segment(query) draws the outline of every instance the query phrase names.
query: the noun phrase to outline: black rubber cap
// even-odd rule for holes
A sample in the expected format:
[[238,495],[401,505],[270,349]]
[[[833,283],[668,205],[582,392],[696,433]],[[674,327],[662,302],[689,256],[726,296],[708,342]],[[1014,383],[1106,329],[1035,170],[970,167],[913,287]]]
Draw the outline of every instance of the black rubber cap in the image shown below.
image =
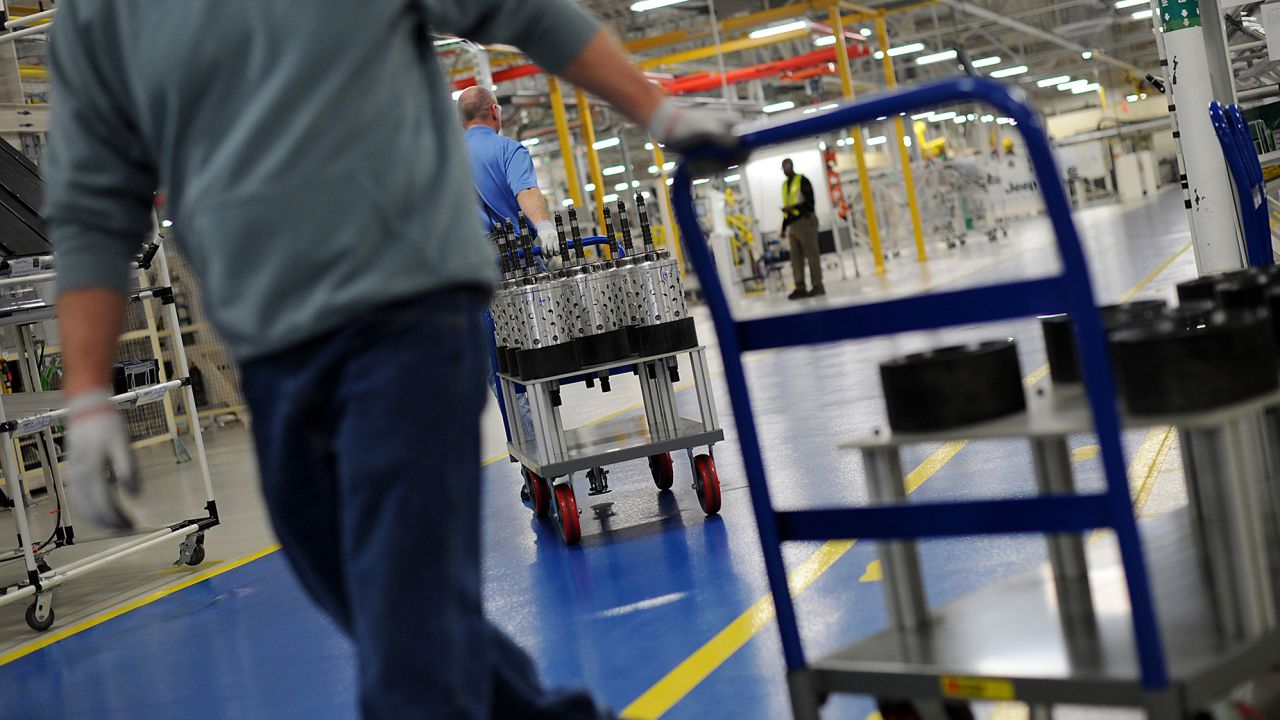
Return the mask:
[[[1040,317],[1052,382],[1063,384],[1082,382],[1075,338],[1074,324],[1068,314]],[[1117,330],[1136,324],[1143,324],[1161,316],[1166,307],[1164,300],[1145,300],[1099,307],[1103,326],[1108,335]]]
[[1011,338],[968,346],[954,346],[892,359],[880,364],[880,372],[890,427],[897,432],[930,432],[951,429],[1008,415],[1025,409],[1025,400],[1015,342]]
[[1220,280],[1214,276],[1206,276],[1183,282],[1176,286],[1178,299],[1180,303],[1200,301],[1212,301],[1216,299],[1216,291],[1215,287]]
[[1149,326],[1131,328],[1118,332],[1111,340],[1125,407],[1133,415],[1153,415],[1203,411],[1239,402],[1276,390],[1280,385],[1280,377],[1277,373],[1277,348],[1268,313],[1253,311],[1231,312],[1220,308],[1205,312],[1202,308],[1191,307],[1170,312],[1167,317]]

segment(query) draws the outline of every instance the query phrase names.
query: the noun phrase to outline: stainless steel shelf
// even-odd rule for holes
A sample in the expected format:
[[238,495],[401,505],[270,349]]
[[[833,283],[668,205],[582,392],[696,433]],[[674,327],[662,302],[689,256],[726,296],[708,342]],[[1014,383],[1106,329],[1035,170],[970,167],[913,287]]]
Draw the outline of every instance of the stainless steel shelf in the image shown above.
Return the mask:
[[1069,641],[1059,616],[1052,573],[1048,566],[976,592],[933,611],[933,622],[925,629],[910,631],[885,630],[813,663],[808,671],[819,692],[843,692],[888,697],[955,699],[944,691],[947,678],[989,678],[1008,682],[1014,699],[1035,703],[1095,704],[1146,707],[1156,717],[1171,717],[1176,708],[1196,709],[1222,697],[1243,679],[1261,674],[1280,664],[1280,629],[1246,641],[1228,641],[1215,626],[1211,595],[1194,552],[1188,511],[1183,509],[1140,523],[1171,679],[1171,687],[1161,694],[1149,693],[1141,686],[1123,572],[1114,542],[1088,544],[1089,576],[1095,611],[1093,622],[1076,623],[1082,629]]
[[[1056,386],[1051,383],[1043,383],[1026,390],[1026,411],[969,426],[928,433],[895,433],[886,427],[869,434],[861,435],[838,446],[845,449],[883,448],[913,444],[943,442],[964,438],[971,440],[1052,437],[1094,432],[1091,413],[1082,385]],[[1174,426],[1186,429],[1217,426],[1233,418],[1280,405],[1280,390],[1209,411],[1191,414],[1148,416],[1133,416],[1121,412],[1121,425],[1127,429]]]
[[653,438],[644,415],[617,418],[599,424],[565,431],[568,458],[562,461],[543,464],[540,459],[542,455],[532,438],[524,448],[508,443],[508,451],[523,465],[535,473],[546,478],[560,477],[569,473],[702,445],[707,445],[724,440],[723,429],[707,431],[701,422],[682,418],[675,419],[678,430],[675,436],[667,438]]

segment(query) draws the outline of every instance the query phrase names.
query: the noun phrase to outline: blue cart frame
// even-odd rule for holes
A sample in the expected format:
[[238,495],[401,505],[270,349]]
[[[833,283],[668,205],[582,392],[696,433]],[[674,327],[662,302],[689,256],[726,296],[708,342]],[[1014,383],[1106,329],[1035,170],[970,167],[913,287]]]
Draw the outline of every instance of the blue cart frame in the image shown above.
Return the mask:
[[[819,701],[812,688],[780,546],[784,541],[818,541],[855,538],[881,540],[1020,533],[1081,533],[1104,527],[1115,531],[1125,575],[1142,684],[1154,693],[1169,687],[1169,676],[1128,486],[1109,357],[1082,248],[1056,164],[1042,125],[1021,91],[983,78],[968,77],[933,83],[870,98],[828,112],[743,134],[736,152],[708,148],[684,158],[676,170],[673,186],[674,208],[688,258],[698,274],[721,346],[727,382],[784,652],[794,712],[799,717],[816,717]],[[949,103],[981,101],[1013,120],[1026,145],[1055,234],[1062,267],[1059,275],[848,307],[829,308],[760,319],[734,320],[693,206],[691,164],[727,166],[757,148],[856,126],[883,117]],[[963,501],[777,511],[772,504],[742,359],[745,352],[857,339],[971,323],[997,321],[1065,312],[1075,319],[1082,372],[1099,443],[1106,482],[1105,492],[984,501]]]

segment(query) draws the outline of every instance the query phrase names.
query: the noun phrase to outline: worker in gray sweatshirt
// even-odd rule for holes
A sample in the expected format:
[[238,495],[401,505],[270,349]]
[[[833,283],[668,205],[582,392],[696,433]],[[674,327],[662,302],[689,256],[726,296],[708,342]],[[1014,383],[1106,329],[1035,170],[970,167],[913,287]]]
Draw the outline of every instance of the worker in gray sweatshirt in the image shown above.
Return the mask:
[[139,489],[126,426],[110,402],[110,373],[124,316],[131,261],[151,229],[154,192],[166,193],[178,242],[202,286],[209,317],[241,363],[267,506],[286,555],[307,592],[357,647],[361,709],[365,718],[579,718],[602,714],[586,694],[547,695],[526,655],[484,618],[481,600],[479,426],[488,366],[482,312],[494,278],[493,258],[480,237],[464,145],[430,33],[445,33],[521,47],[534,62],[599,96],[678,153],[709,142],[732,147],[731,116],[672,103],[630,65],[615,39],[570,0],[393,0],[278,2],[239,0],[62,0],[51,38],[52,115],[47,162],[47,211],[59,267],[59,318],[64,357],[71,499],[88,519],[116,529],[132,525],[130,499]]

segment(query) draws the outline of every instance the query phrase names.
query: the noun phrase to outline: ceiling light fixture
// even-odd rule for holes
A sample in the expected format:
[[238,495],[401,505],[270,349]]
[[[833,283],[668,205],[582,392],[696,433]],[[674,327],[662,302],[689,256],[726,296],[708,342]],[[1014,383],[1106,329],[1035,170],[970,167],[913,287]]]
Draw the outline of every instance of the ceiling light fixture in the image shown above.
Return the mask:
[[1071,77],[1067,75],[1062,75],[1036,81],[1037,87],[1043,88],[1067,83],[1071,81]]
[[948,50],[941,52],[923,55],[916,59],[917,65],[926,65],[949,60],[955,59],[958,54],[956,50]]
[[904,55],[922,51],[926,48],[923,43],[916,42],[897,47],[890,48],[888,52],[890,57],[898,57]]
[[532,147],[537,145],[540,143],[540,139],[536,137],[532,138],[529,138],[521,141],[521,144],[526,147]]
[[619,137],[614,137],[598,141],[593,144],[593,148],[597,150],[605,149],[617,146],[622,142]]
[[1010,67],[1001,69],[990,72],[990,77],[995,78],[1004,78],[1019,75],[1028,72],[1028,67],[1024,65]]
[[984,58],[976,59],[971,62],[971,66],[974,68],[981,68],[999,64],[1003,59],[999,56],[991,56]]
[[828,35],[826,36],[821,36],[814,39],[814,45],[818,47],[824,47],[834,45],[837,41],[835,35]]
[[732,174],[724,177],[723,179],[725,183],[731,183],[738,182],[741,178],[740,174]]
[[887,138],[884,136],[874,136],[876,137],[871,137],[866,140],[866,144],[869,146],[874,146],[883,144],[887,142]]
[[762,108],[762,112],[767,114],[779,112],[792,109],[795,107],[794,101],[788,100],[766,105]]
[[757,39],[770,37],[790,32],[807,29],[809,25],[808,20],[797,20],[794,21],[753,31],[749,33],[748,37],[752,39]]
[[625,166],[621,165],[616,165],[614,166],[607,167],[602,170],[602,174],[605,176],[609,176],[618,175],[624,173],[626,170]]
[[1143,10],[1132,13],[1131,17],[1134,19],[1145,19],[1153,17],[1153,11],[1150,9]]
[[1115,9],[1123,9],[1132,7],[1149,5],[1149,0],[1117,0],[1114,4]]
[[631,4],[630,9],[635,12],[643,12],[686,2],[688,0],[639,0],[641,1]]
[[1091,60],[1094,54],[1090,51],[1082,51],[1081,54],[1082,59],[1087,60]]

